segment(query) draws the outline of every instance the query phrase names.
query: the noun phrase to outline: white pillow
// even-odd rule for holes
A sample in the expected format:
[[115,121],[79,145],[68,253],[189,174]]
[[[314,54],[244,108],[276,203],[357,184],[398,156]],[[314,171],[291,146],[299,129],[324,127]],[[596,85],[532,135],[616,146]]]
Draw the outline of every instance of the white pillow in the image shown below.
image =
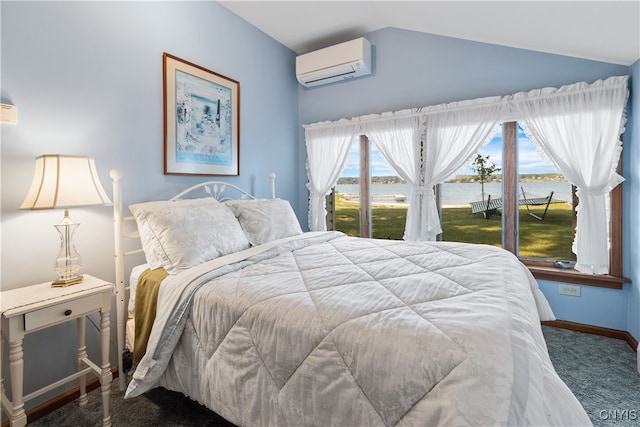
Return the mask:
[[128,207],[136,219],[137,226],[146,260],[150,270],[156,269],[162,266],[161,255],[157,251],[157,247],[153,232],[144,219],[147,212],[163,209],[168,206],[190,206],[210,204],[220,204],[217,200],[210,197],[204,198],[169,201],[156,201],[134,204]]
[[190,203],[185,200],[186,203],[170,202],[155,202],[132,205],[130,209],[135,217],[140,229],[144,229],[148,231],[147,240],[148,246],[144,248],[145,254],[150,253],[158,257],[161,264],[169,274],[175,274],[180,271],[227,254],[248,248],[250,245],[237,220],[229,208],[218,202],[196,202]]
[[235,200],[225,202],[233,211],[251,244],[255,246],[277,239],[303,234],[297,218],[288,201],[280,199],[257,199],[255,200]]

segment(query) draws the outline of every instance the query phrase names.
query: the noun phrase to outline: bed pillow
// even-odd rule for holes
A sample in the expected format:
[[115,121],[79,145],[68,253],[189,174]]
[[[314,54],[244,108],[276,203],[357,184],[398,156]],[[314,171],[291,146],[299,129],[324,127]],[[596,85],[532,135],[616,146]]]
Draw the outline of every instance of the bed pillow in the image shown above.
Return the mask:
[[297,218],[288,201],[280,199],[257,199],[255,200],[235,200],[225,202],[233,211],[250,242],[254,246],[278,239],[303,234]]
[[162,266],[161,256],[157,251],[157,246],[155,241],[153,232],[144,219],[144,215],[148,212],[162,209],[168,206],[190,206],[208,204],[219,204],[218,201],[210,197],[205,198],[189,199],[170,201],[156,201],[134,204],[129,206],[130,211],[134,216],[136,220],[138,230],[140,237],[143,250],[148,265],[151,270],[156,269]]
[[141,230],[145,230],[146,238],[142,241],[146,257],[148,252],[150,258],[156,258],[169,274],[175,274],[183,270],[221,256],[248,248],[249,242],[233,213],[228,207],[212,199],[207,198],[207,202],[191,202],[186,201],[168,202],[152,202],[129,206]]

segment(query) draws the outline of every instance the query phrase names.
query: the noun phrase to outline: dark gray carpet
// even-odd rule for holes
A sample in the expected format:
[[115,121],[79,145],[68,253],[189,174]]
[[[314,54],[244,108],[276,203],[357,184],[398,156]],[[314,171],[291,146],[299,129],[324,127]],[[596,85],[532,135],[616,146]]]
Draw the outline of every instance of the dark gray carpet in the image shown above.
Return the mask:
[[[111,395],[111,408],[112,426],[117,427],[177,426],[230,427],[235,426],[203,406],[179,393],[160,388],[152,390],[141,396],[130,399],[123,399],[123,392],[119,392],[118,381],[114,380]],[[102,425],[102,401],[99,388],[88,393],[89,402],[83,407],[79,407],[76,400],[52,413],[29,424],[29,426],[52,427],[94,427]]]
[[557,372],[585,408],[595,426],[640,426],[640,374],[637,370],[636,353],[625,341],[549,327],[542,327],[551,359]]
[[[626,342],[614,339],[549,327],[543,327],[550,355],[556,370],[588,412],[595,426],[640,426],[640,375],[637,371],[636,355]],[[112,423],[115,427],[134,426],[198,426],[229,427],[233,426],[202,406],[180,394],[162,389],[155,389],[138,398],[124,400],[115,380],[111,396]],[[84,427],[101,426],[101,399],[98,389],[89,393],[89,403],[82,409],[74,402],[34,422],[29,426]]]

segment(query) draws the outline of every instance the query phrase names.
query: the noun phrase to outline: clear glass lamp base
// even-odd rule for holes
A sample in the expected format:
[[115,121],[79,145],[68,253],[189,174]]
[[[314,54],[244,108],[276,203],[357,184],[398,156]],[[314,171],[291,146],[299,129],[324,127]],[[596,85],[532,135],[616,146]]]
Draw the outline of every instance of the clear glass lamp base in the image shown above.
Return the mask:
[[67,209],[65,209],[65,215],[62,221],[55,226],[60,236],[60,251],[55,263],[55,271],[59,277],[50,285],[53,287],[64,287],[83,282],[83,276],[78,274],[82,266],[81,258],[75,247],[73,240],[73,236],[79,224],[75,223],[69,218],[69,214]]

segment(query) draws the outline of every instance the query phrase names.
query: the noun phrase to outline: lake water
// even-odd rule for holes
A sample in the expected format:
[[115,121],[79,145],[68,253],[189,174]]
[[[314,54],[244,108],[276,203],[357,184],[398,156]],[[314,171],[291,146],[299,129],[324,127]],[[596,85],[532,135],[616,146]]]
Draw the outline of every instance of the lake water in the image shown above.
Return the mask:
[[[482,200],[482,188],[480,183],[443,183],[441,194],[442,206],[457,206],[466,205],[474,201]],[[558,200],[571,201],[571,184],[567,182],[523,182],[518,186],[524,188],[528,198],[545,197],[553,191],[553,198]],[[372,184],[373,203],[395,203],[395,196],[400,195],[409,196],[412,188],[409,184]],[[501,197],[501,183],[485,183],[485,195],[490,194],[492,198]],[[341,194],[359,195],[359,186],[354,184],[336,186],[336,191]]]

